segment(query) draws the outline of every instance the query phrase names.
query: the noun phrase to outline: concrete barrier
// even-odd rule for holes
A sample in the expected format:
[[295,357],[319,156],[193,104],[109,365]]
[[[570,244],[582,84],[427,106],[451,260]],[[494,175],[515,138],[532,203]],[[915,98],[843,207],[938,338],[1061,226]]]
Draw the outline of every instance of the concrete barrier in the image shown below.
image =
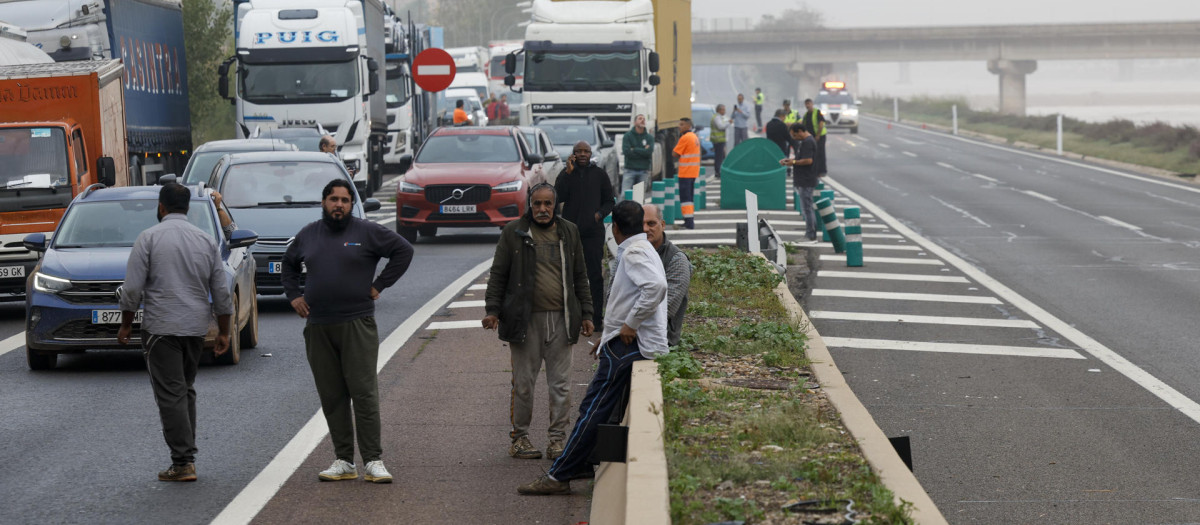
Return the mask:
[[629,428],[625,463],[602,463],[597,470],[589,519],[591,525],[667,525],[671,524],[667,464],[663,434],[664,428],[662,387],[657,365],[654,361],[643,360],[633,363],[629,403],[622,423]]

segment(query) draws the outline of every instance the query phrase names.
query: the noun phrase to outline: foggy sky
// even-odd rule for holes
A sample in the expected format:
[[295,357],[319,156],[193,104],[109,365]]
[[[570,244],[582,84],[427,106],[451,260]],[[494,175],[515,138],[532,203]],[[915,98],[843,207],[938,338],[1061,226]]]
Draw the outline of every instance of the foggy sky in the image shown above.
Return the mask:
[[[1036,23],[1078,23],[1200,20],[1200,1],[1190,0],[1010,0],[807,0],[807,5],[823,13],[829,27],[1029,24]],[[751,18],[756,20],[764,14],[774,14],[801,4],[800,0],[753,0],[738,3],[727,0],[692,0],[693,16],[701,18]]]

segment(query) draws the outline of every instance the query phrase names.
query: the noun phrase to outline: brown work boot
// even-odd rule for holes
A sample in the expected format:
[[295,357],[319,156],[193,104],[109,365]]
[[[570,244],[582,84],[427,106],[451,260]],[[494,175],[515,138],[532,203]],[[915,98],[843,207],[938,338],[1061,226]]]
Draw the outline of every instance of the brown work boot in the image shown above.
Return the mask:
[[161,481],[187,482],[192,482],[197,480],[196,470],[193,463],[189,463],[184,465],[172,465],[166,470],[158,473],[158,479]]
[[564,445],[561,438],[552,438],[546,449],[546,457],[551,460],[555,460],[559,458],[564,451]]
[[569,481],[558,481],[551,479],[548,475],[544,475],[532,482],[518,487],[518,493],[525,495],[566,495],[571,493]]
[[538,459],[542,457],[542,453],[533,446],[527,436],[523,436],[512,442],[509,451],[509,455],[514,458],[521,459]]

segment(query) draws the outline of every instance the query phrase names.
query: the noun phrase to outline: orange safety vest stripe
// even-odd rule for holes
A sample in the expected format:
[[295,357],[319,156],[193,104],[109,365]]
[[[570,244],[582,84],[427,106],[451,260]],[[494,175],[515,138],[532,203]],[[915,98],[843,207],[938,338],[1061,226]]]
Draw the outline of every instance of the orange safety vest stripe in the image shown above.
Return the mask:
[[679,178],[699,178],[701,149],[698,137],[692,132],[688,132],[682,136],[673,152],[680,155],[678,174]]

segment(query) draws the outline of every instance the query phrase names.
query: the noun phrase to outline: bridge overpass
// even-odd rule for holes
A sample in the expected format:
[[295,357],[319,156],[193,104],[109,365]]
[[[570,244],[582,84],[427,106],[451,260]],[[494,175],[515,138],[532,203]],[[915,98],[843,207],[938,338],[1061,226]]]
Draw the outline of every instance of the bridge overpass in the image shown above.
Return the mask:
[[1024,115],[1025,111],[1025,77],[1036,71],[1039,60],[1200,58],[1200,21],[1181,22],[1098,24],[1076,24],[795,30],[786,32],[746,30],[730,31],[695,31],[692,40],[692,65],[760,64],[784,66],[798,78],[802,90],[817,86],[822,77],[833,72],[834,64],[873,62],[963,61],[978,60],[987,64],[988,70],[999,77],[1000,108],[1003,113]]

